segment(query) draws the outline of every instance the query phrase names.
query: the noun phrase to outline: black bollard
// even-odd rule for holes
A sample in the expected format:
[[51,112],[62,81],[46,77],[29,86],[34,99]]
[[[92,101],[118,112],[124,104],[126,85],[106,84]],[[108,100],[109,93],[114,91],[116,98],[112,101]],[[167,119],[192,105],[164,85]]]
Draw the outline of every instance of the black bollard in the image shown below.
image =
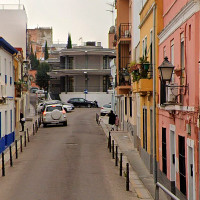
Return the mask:
[[4,152],[2,152],[2,176],[5,176],[5,167],[4,156]]
[[115,166],[118,166],[118,146],[116,146],[115,159]]
[[21,153],[23,151],[22,142],[22,135],[20,135],[20,145]]
[[111,135],[109,135],[109,152],[111,152]]
[[24,131],[24,147],[26,147],[26,131]]
[[35,131],[34,124],[33,125],[33,135],[35,135]]
[[30,142],[29,134],[28,129],[27,127],[27,134],[28,142]]
[[13,165],[12,152],[12,148],[13,147],[9,146],[10,154],[10,164],[11,168]]
[[127,163],[126,166],[126,191],[129,191],[129,163]]
[[114,159],[115,158],[114,153],[114,140],[112,140],[112,158]]
[[110,148],[110,140],[111,136],[110,138],[110,133],[109,131],[108,142],[108,148]]
[[120,153],[120,176],[122,176],[122,153]]
[[16,159],[18,159],[18,151],[17,144],[17,140],[15,140],[15,149]]

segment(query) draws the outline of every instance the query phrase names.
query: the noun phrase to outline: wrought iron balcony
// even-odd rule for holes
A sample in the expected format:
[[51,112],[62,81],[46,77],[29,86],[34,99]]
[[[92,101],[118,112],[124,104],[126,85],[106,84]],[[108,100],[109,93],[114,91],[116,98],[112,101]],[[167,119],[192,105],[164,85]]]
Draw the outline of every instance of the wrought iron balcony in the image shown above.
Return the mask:
[[119,27],[119,39],[122,38],[131,38],[131,24],[129,23],[121,23]]

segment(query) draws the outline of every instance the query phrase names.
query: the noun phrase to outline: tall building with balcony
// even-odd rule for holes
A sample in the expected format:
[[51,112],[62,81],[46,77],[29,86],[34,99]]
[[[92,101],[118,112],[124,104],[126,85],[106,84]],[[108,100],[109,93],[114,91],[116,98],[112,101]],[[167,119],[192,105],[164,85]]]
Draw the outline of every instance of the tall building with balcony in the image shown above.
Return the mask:
[[136,59],[135,64],[132,74],[132,89],[135,96],[137,108],[136,107],[137,125],[137,136],[135,136],[135,140],[141,157],[150,173],[153,173],[153,165],[154,133],[158,136],[156,128],[154,125],[158,121],[158,117],[154,118],[154,113],[156,110],[154,103],[157,100],[153,98],[153,93],[156,94],[158,93],[157,77],[158,69],[157,71],[158,59],[158,41],[157,36],[163,27],[162,16],[162,1],[148,0],[145,0],[141,6],[140,14],[140,22],[139,26],[140,32],[140,49],[139,47],[140,56],[139,61]]
[[117,74],[116,83],[117,105],[117,106],[116,110],[120,120],[120,127],[123,129],[127,127],[127,122],[130,116],[131,119],[132,117],[132,106],[131,83],[131,79],[128,68],[132,58],[133,53],[132,50],[132,0],[119,0],[115,1],[115,8],[117,9],[116,30],[116,37],[115,35],[116,43],[116,70]]
[[64,101],[66,101],[70,98],[75,97],[81,97],[85,98],[89,100],[96,100],[100,106],[107,103],[110,103],[111,99],[111,94],[108,93],[108,91],[111,87],[110,77],[111,75],[110,62],[115,56],[115,50],[102,47],[100,43],[90,42],[86,42],[86,46],[76,46],[70,49],[65,48],[58,52],[57,51],[58,58],[49,58],[48,61],[52,70],[49,74],[50,74],[51,78],[50,85],[52,96],[59,97]]

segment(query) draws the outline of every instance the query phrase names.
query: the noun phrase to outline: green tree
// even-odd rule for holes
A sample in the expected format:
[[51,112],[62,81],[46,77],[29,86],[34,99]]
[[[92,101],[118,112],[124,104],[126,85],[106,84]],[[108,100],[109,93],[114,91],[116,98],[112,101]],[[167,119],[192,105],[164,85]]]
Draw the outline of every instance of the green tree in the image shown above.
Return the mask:
[[48,91],[48,85],[50,78],[50,76],[46,73],[49,72],[50,68],[48,63],[44,62],[45,63],[41,63],[39,64],[36,76],[36,84],[40,86],[40,88],[44,88],[43,89]]
[[67,49],[71,49],[72,47],[71,35],[72,34],[68,33],[68,40],[67,45]]
[[44,58],[46,61],[49,57],[48,49],[47,42],[46,40],[45,47],[45,53]]

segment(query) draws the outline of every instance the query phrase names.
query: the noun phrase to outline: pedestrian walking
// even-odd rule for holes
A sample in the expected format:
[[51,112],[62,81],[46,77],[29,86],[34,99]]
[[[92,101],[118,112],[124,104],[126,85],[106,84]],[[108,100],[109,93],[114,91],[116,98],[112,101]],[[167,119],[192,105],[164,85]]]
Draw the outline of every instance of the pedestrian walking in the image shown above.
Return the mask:
[[116,131],[118,131],[119,123],[119,119],[118,115],[116,115],[115,120]]
[[24,130],[25,119],[23,114],[24,113],[20,112],[20,121],[22,129],[20,132],[23,132]]
[[116,117],[112,110],[111,110],[109,114],[108,113],[109,119],[110,129],[111,131],[114,130],[115,120]]

